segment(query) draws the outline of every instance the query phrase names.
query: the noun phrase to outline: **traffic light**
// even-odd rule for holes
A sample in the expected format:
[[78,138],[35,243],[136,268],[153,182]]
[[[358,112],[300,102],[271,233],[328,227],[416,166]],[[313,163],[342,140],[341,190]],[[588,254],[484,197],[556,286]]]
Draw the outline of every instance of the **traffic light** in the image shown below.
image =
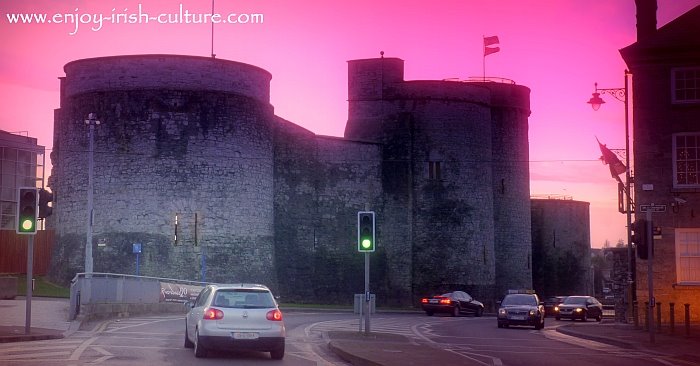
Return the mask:
[[38,208],[38,218],[43,219],[51,215],[52,213],[52,206],[48,205],[53,201],[53,194],[45,189],[39,189]]
[[653,224],[645,219],[637,219],[632,225],[633,234],[632,237],[632,241],[636,247],[637,257],[644,260],[648,260],[648,246],[651,245],[652,247],[652,256],[653,254],[653,238],[648,237],[648,225]]
[[37,214],[38,192],[37,188],[21,187],[18,190],[17,220],[16,231],[19,234],[35,234],[37,230]]
[[358,214],[358,221],[357,225],[358,231],[358,252],[375,252],[375,213],[371,211],[360,211]]

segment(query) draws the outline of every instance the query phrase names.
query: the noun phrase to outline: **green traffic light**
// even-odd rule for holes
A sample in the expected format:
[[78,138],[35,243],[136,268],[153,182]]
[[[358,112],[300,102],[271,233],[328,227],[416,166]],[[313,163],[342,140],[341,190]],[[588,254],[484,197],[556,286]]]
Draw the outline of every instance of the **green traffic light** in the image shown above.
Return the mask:
[[22,222],[21,227],[23,231],[32,231],[34,223],[33,222],[31,219],[24,219]]
[[361,241],[361,245],[363,249],[370,249],[371,247],[371,240],[367,239],[364,239]]

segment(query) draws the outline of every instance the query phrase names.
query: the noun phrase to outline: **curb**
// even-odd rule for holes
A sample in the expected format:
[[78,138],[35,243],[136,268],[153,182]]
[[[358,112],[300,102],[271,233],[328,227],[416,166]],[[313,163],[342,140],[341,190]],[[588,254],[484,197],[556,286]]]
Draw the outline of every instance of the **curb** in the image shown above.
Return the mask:
[[635,345],[629,342],[624,341],[610,337],[594,335],[589,334],[576,331],[577,330],[569,329],[574,327],[574,325],[564,325],[556,328],[556,331],[566,335],[573,336],[579,338],[590,340],[611,345],[627,349],[636,349]]
[[45,333],[41,334],[21,334],[5,336],[0,336],[0,343],[9,343],[18,342],[35,341],[56,339],[60,339],[64,338],[64,334],[60,333]]
[[382,365],[367,359],[345,351],[342,347],[337,346],[333,340],[327,343],[329,349],[333,352],[339,357],[345,361],[353,365],[358,366],[382,366]]

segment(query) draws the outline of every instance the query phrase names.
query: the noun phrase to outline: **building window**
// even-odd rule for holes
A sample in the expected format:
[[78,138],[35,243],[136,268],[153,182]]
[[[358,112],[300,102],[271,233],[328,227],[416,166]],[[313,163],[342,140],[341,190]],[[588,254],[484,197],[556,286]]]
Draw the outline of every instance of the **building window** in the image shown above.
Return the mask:
[[698,168],[700,164],[700,133],[680,133],[673,135],[673,163],[674,187],[680,188],[689,187],[700,187],[700,180],[698,176]]
[[674,103],[700,103],[700,68],[680,68],[673,70],[672,83],[673,88],[672,93]]
[[700,228],[677,228],[675,237],[676,239],[675,247],[676,251],[677,275],[677,279],[678,283],[687,283],[700,284]]
[[428,165],[429,165],[429,179],[434,180],[439,180],[442,178],[441,175],[441,162],[437,161],[430,161]]

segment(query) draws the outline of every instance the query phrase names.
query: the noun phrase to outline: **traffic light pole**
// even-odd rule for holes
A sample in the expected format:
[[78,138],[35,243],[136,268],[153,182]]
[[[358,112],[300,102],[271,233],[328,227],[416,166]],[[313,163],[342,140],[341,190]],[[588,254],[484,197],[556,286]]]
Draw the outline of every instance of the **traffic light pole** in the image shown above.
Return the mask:
[[650,343],[655,343],[655,331],[653,310],[655,306],[655,301],[653,293],[653,244],[652,211],[647,209],[646,214],[647,225],[643,230],[646,230],[647,246],[647,259],[648,271],[647,275],[648,279],[648,297],[649,295],[647,313],[648,319]]
[[34,235],[29,235],[28,239],[27,258],[26,288],[26,305],[25,328],[25,334],[30,334],[31,322],[31,304],[33,292],[32,284],[33,272],[33,262],[34,240]]
[[369,273],[370,267],[370,261],[369,252],[365,252],[365,300],[363,306],[365,310],[365,334],[369,336],[370,330],[370,308],[371,310],[370,303],[371,299],[369,283],[370,279]]

